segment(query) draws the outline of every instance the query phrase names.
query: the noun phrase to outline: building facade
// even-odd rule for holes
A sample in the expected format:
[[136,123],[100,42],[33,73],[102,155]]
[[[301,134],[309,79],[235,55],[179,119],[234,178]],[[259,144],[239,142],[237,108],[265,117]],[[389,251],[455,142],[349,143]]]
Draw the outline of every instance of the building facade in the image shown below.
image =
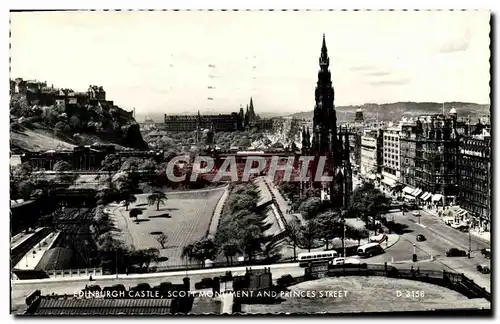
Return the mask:
[[184,131],[194,131],[199,129],[210,129],[213,125],[215,132],[222,131],[230,132],[242,129],[242,121],[238,113],[211,115],[201,115],[198,111],[198,115],[164,115],[164,130],[169,131],[183,132]]
[[491,222],[491,188],[492,184],[491,173],[491,137],[488,131],[485,130],[482,135],[474,135],[465,137],[460,140],[460,150],[458,158],[459,188],[459,206],[468,212],[469,219],[473,228],[477,228],[481,231],[489,231]]
[[382,142],[383,154],[382,177],[389,186],[393,186],[400,181],[401,174],[400,151],[400,136],[401,128],[398,124],[398,126],[390,126],[383,129]]
[[379,174],[381,169],[380,156],[381,148],[379,144],[379,130],[366,130],[364,135],[361,138],[361,160],[360,171],[363,176],[372,176],[374,180],[378,172]]
[[405,147],[401,153],[401,158],[404,162],[404,173],[401,177],[407,187],[402,191],[423,201],[430,201],[436,204],[448,205],[456,203],[458,192],[458,169],[459,139],[467,133],[468,129],[465,122],[458,122],[456,111],[453,107],[447,115],[439,114],[428,116],[420,116],[413,125],[404,125],[400,137],[401,147]]
[[406,185],[414,188],[416,187],[415,176],[415,168],[416,146],[416,123],[412,120],[403,120],[401,125],[400,140],[400,168],[401,174],[400,178],[402,183]]

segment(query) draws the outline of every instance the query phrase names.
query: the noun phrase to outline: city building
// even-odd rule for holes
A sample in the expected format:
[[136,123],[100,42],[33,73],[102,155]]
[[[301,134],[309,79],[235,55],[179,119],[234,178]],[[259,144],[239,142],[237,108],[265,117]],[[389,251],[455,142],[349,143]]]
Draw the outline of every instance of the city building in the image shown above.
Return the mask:
[[[460,150],[458,158],[459,188],[459,197],[458,201],[461,208],[467,212],[471,223],[471,227],[479,229],[479,231],[489,231],[491,222],[491,189],[492,183],[491,170],[492,166],[491,161],[491,135],[487,129],[483,129],[480,134],[464,137],[460,139]],[[465,213],[461,214],[463,220]]]
[[421,116],[411,122],[406,121],[401,124],[400,141],[400,157],[403,166],[401,178],[406,186],[403,190],[405,197],[412,201],[416,199],[421,202],[444,205],[454,204],[458,195],[458,149],[459,139],[468,133],[467,123],[458,120],[456,111],[453,107],[448,114],[437,114],[429,116]]
[[356,111],[355,115],[355,119],[354,122],[357,123],[364,123],[364,121],[363,110],[360,108],[359,107]]
[[390,188],[394,188],[400,180],[400,136],[399,136],[401,129],[400,125],[395,126],[390,123],[388,127],[383,128],[382,142],[383,152],[383,158],[382,173],[383,183]]
[[198,115],[164,115],[165,131],[172,131],[180,132],[185,131],[194,131],[199,128],[204,129],[209,129],[213,125],[216,132],[219,131],[224,131],[228,132],[237,131],[242,129],[242,121],[238,113],[211,115],[201,115],[198,111]]
[[87,92],[76,92],[71,89],[54,88],[54,85],[48,86],[46,82],[42,82],[34,80],[24,80],[20,77],[10,81],[10,89],[11,95],[15,94],[25,97],[28,104],[33,105],[49,106],[54,105],[63,105],[90,104],[94,105],[101,104],[114,105],[113,101],[106,100],[106,93],[102,86],[89,86]]
[[199,111],[197,115],[164,115],[164,127],[161,128],[167,131],[173,131],[177,132],[188,131],[195,131],[199,129],[209,129],[213,126],[215,132],[228,132],[248,130],[252,128],[256,128],[262,131],[272,130],[274,124],[273,119],[265,119],[261,118],[256,114],[254,109],[253,98],[250,98],[250,102],[245,112],[241,106],[239,112],[234,112],[230,114],[206,115],[201,115]]
[[361,138],[361,158],[360,171],[361,175],[375,181],[377,175],[380,176],[382,164],[382,151],[381,132],[378,130],[372,130],[365,130],[365,134]]

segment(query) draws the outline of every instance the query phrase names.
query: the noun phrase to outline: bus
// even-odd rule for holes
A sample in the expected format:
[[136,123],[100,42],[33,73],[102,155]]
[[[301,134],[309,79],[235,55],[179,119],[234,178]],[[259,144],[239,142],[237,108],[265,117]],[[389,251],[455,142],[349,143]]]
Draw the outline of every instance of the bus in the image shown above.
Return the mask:
[[337,252],[332,250],[333,251],[324,251],[314,252],[300,253],[298,256],[299,266],[301,267],[305,267],[309,266],[309,264],[323,261],[327,261],[331,262],[333,259],[338,257],[338,253]]
[[384,251],[380,245],[381,244],[373,242],[375,243],[371,243],[358,247],[357,252],[358,256],[363,257],[369,257],[377,255],[383,253]]

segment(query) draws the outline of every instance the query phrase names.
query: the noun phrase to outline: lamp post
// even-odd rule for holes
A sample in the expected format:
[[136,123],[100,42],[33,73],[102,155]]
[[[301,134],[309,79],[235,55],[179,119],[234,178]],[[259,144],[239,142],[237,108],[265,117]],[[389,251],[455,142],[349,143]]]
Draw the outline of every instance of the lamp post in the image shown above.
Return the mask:
[[469,235],[469,244],[468,257],[470,260],[471,256],[471,236],[470,227],[468,231]]
[[413,262],[417,262],[416,246],[417,245],[413,244],[413,253],[412,260]]
[[118,265],[117,258],[118,252],[117,254],[117,249],[115,249],[115,266],[116,278],[118,278]]

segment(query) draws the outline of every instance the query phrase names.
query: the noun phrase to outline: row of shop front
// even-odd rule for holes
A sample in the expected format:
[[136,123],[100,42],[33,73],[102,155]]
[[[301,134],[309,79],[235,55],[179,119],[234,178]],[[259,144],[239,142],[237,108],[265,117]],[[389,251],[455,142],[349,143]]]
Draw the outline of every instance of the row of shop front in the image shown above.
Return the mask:
[[[370,174],[362,176],[367,180],[375,181],[378,185],[382,185],[386,190],[391,192],[395,195],[402,198],[407,202],[416,204],[422,207],[432,209],[441,216],[443,216],[444,221],[453,225],[469,224],[473,228],[479,227],[483,231],[489,231],[489,222],[481,218],[477,218],[466,210],[456,205],[454,197],[445,197],[440,193],[435,193],[423,191],[421,188],[416,188],[401,183],[394,179],[383,177],[379,174]],[[450,211],[447,213],[443,212],[445,211]]]
[[388,189],[401,194],[405,201],[418,203],[420,205],[438,205],[443,203],[443,195],[438,193],[425,192],[421,189],[399,183],[395,180],[387,177],[381,180],[382,184]]

